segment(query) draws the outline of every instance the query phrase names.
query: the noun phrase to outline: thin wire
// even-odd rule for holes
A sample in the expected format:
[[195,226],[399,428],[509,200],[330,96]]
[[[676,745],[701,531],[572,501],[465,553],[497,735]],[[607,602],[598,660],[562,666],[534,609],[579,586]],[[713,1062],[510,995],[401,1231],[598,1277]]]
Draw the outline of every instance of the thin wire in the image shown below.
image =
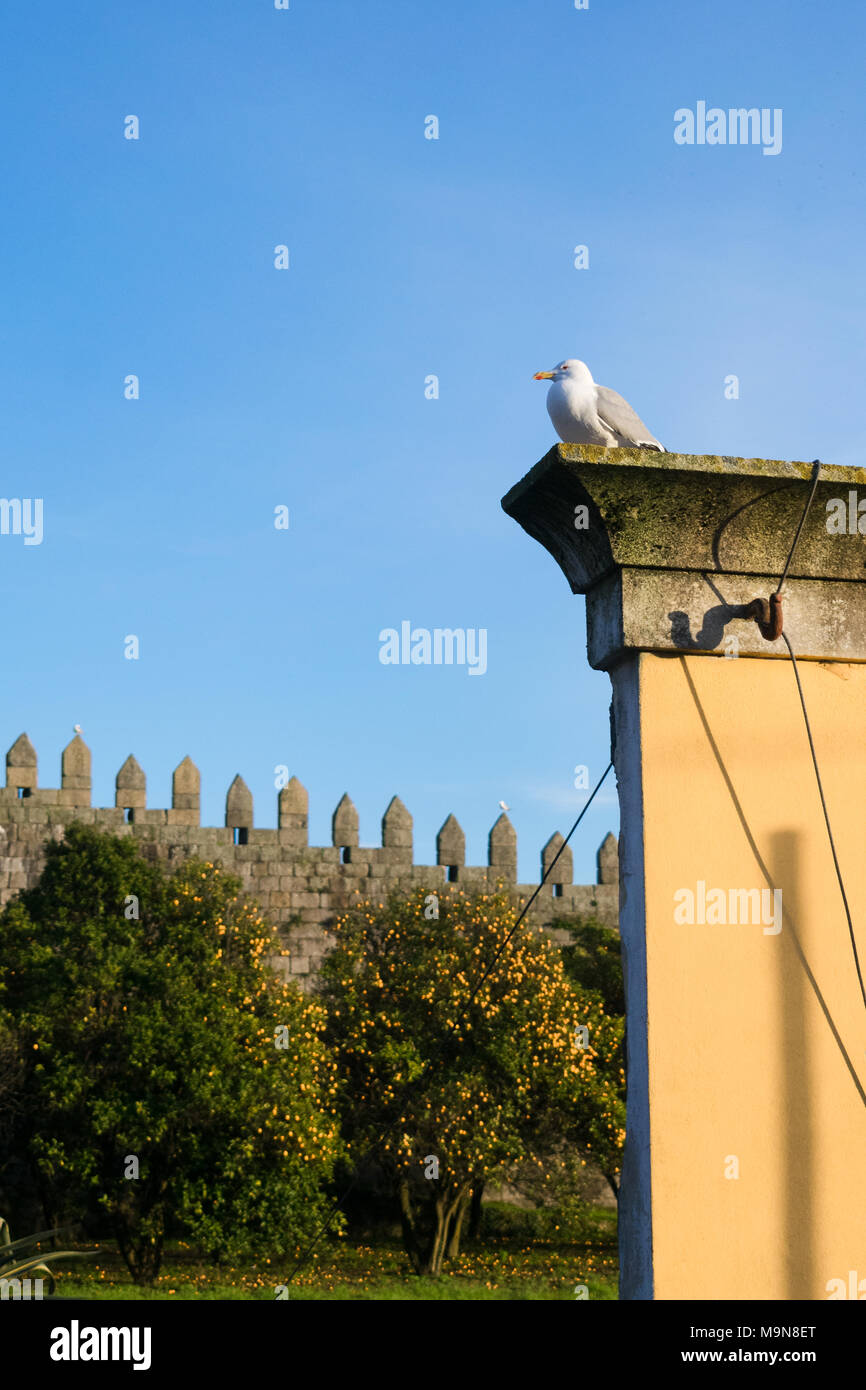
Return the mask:
[[[539,884],[519,914],[513,927],[486,970],[472,991],[458,1017],[447,1031],[453,1031],[477,996],[481,987],[512,938],[534,902],[613,766],[612,759],[605,769],[560,847],[543,874]],[[342,1204],[357,1185],[361,1162],[374,1153],[394,1122],[383,1127],[379,1135],[355,1162],[355,1171],[351,1182],[334,1204],[327,1219],[319,1228],[286,1279],[286,1286],[291,1283],[295,1275],[303,1266],[322,1237],[329,1228]],[[420,1075],[407,1084],[400,1096],[394,1098],[401,1103],[412,1088],[433,1063],[429,1061]]]
[[775,593],[779,594],[785,581],[795,551],[816,491],[821,467],[821,461],[816,459],[813,463],[812,487],[791,546],[779,584]]
[[796,658],[787,636],[783,631],[781,635],[788,650],[792,662],[798,690],[826,827],[837,878],[843,901],[859,985],[864,1004],[866,1006],[866,992],[858,954],[851,913],[839,863],[829,817],[807,710]]

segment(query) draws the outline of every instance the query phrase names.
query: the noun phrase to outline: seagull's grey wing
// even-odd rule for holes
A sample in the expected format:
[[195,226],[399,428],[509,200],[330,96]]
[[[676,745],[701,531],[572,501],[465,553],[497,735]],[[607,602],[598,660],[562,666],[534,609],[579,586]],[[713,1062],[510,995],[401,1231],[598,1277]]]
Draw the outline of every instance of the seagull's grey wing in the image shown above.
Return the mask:
[[597,413],[602,422],[611,430],[634,446],[642,445],[664,452],[664,448],[648,429],[637,414],[624,398],[612,389],[596,385]]

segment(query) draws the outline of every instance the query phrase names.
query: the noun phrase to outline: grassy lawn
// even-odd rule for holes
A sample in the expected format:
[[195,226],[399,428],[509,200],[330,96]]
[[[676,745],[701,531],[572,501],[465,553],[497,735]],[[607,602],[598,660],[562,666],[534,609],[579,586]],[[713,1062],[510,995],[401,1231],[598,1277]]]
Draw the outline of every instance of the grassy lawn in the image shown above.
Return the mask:
[[[590,1299],[617,1299],[616,1212],[605,1208],[592,1208],[580,1231],[567,1240],[540,1238],[521,1229],[521,1214],[489,1223],[505,1233],[489,1234],[466,1248],[439,1281],[412,1276],[400,1243],[390,1238],[377,1239],[375,1244],[353,1244],[348,1238],[323,1242],[288,1287],[291,1300],[574,1300],[576,1284],[586,1284]],[[168,1299],[274,1299],[276,1286],[288,1278],[292,1261],[264,1261],[244,1267],[216,1266],[199,1261],[189,1250],[175,1243],[168,1252],[157,1284],[148,1290],[133,1284],[120,1257],[107,1245],[93,1258],[65,1268],[59,1265],[56,1293],[65,1297],[129,1300]]]

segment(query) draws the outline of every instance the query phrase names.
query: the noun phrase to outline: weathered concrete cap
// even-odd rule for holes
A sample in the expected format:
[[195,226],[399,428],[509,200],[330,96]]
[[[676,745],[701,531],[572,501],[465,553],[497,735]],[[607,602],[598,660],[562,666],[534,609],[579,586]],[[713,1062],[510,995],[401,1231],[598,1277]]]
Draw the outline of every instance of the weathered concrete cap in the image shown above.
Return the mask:
[[[788,656],[784,641],[767,642],[743,609],[756,597],[767,598],[777,585],[810,491],[812,463],[673,454],[561,444],[553,448],[502,500],[502,508],[553,555],[575,593],[587,593],[589,660],[595,668],[608,668],[630,650],[685,651],[725,654],[736,636],[738,655]],[[798,657],[866,661],[866,469],[825,466],[785,584],[784,627]]]

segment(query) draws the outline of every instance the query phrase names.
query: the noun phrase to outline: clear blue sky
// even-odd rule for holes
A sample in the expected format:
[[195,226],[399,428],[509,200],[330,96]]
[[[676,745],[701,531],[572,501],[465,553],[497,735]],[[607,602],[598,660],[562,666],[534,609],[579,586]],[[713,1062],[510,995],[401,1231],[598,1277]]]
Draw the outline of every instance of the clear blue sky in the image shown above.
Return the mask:
[[[379,844],[379,818],[395,792],[414,815],[417,862],[432,862],[435,831],[453,810],[467,833],[469,862],[485,863],[487,834],[504,797],[519,835],[521,877],[536,878],[540,845],[576,815],[575,763],[599,775],[607,760],[609,679],[586,665],[584,610],[547,554],[500,511],[500,498],[555,441],[534,372],[574,355],[627,397],[669,449],[862,464],[864,17],[862,5],[732,0],[725,5],[559,0],[293,0],[287,12],[267,0],[153,0],[137,5],[84,1],[6,6],[0,29],[3,322],[0,340],[4,497],[44,498],[44,543],[0,536],[3,613],[2,749],[26,728],[38,750],[42,785],[58,785],[60,751],[80,721],[94,757],[94,803],[113,804],[114,773],[130,751],[146,769],[150,805],[169,805],[171,770],[187,752],[202,770],[204,823],[222,824],[228,782],[240,771],[254,793],[258,825],[275,825],[274,765],[286,764],[310,789],[311,842],[329,844],[330,813],[345,790],[359,806],[362,843]],[[674,111],[698,103],[783,109],[783,151],[674,144]],[[488,670],[380,665],[378,633],[407,619],[415,626],[488,629]],[[612,784],[574,843],[577,880],[591,880],[597,843],[618,818]],[[123,399],[128,373],[141,377],[141,400]],[[590,247],[590,269],[573,269],[574,245]],[[290,246],[291,269],[272,268],[278,243]],[[140,117],[140,140],[122,138],[126,115]],[[290,507],[290,530],[274,530],[273,508]],[[140,660],[123,658],[125,635],[140,637]],[[740,400],[723,398],[726,374],[740,377]],[[423,138],[428,114],[440,118],[439,141]],[[424,380],[439,376],[440,399],[425,400]]]

